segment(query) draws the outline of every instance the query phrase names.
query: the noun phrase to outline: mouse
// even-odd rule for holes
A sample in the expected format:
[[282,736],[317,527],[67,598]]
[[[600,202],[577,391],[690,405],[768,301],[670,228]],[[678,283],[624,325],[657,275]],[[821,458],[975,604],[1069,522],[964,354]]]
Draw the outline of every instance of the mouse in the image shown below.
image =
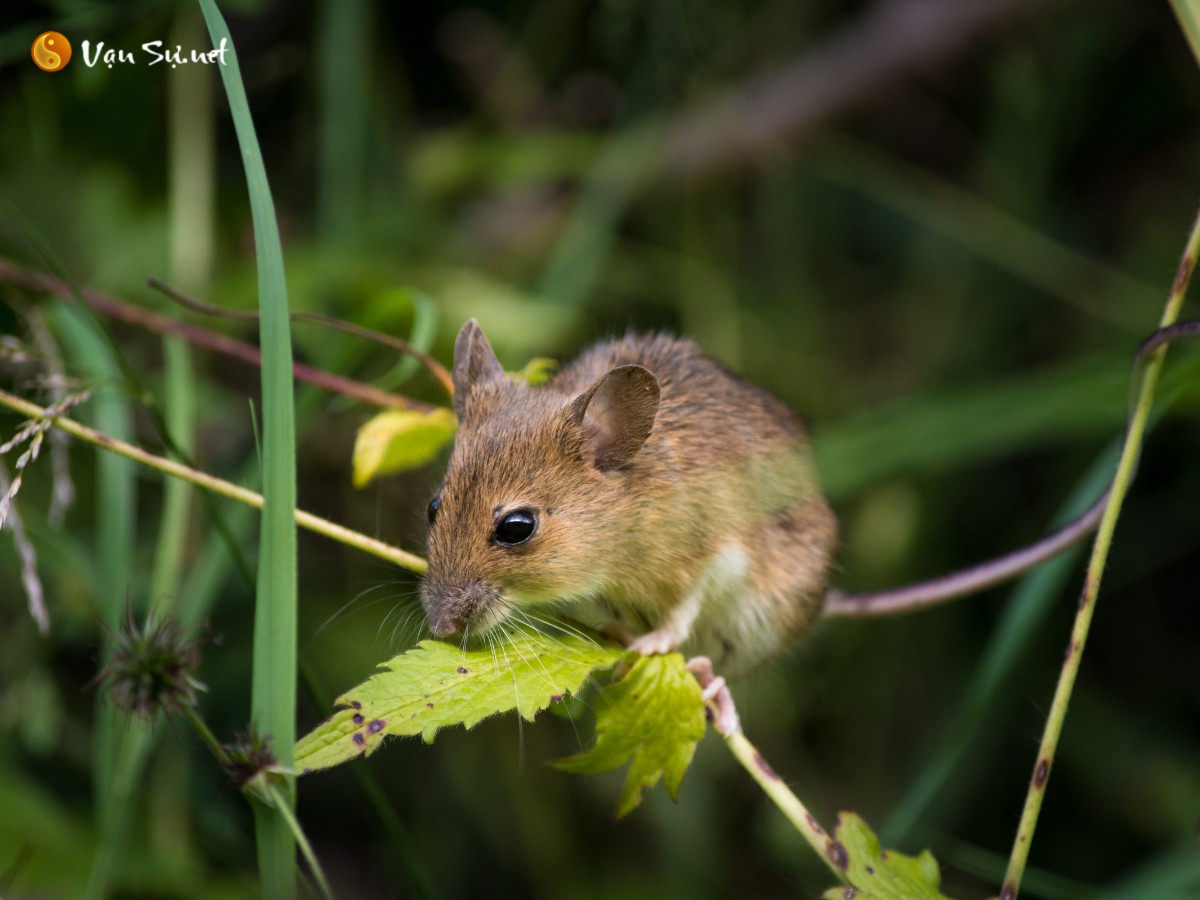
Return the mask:
[[789,646],[813,625],[820,613],[838,535],[837,519],[821,493],[804,423],[786,404],[703,354],[694,342],[662,334],[634,335],[595,344],[536,388],[508,377],[478,323],[471,319],[456,337],[452,372],[453,406],[459,424],[444,480],[428,506],[427,571],[420,594],[434,636],[482,635],[506,622],[535,622],[538,609],[563,610],[586,621],[612,620],[634,635],[629,645],[644,653],[680,652],[708,658],[723,674],[749,671]]
[[847,595],[828,586],[839,533],[838,520],[822,493],[804,421],[783,402],[702,353],[695,342],[665,334],[635,334],[594,344],[545,383],[534,387],[507,375],[479,324],[472,318],[457,334],[451,376],[458,429],[443,481],[427,507],[427,572],[420,590],[429,628],[435,637],[479,638],[501,628],[537,627],[546,612],[560,612],[623,636],[630,648],[647,654],[681,651],[702,684],[704,700],[715,700],[718,730],[726,735],[739,726],[724,680],[757,668],[797,642],[823,615],[856,616],[917,608],[972,593],[1013,577],[1078,541],[1098,524],[1108,493],[1076,520],[1028,548],[924,583],[882,591]]

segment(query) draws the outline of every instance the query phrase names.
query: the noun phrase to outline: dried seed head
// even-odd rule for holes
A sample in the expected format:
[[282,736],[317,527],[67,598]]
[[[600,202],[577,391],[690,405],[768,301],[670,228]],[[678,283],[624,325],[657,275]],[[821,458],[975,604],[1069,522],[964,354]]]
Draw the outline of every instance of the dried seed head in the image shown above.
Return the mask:
[[269,744],[271,735],[259,735],[251,728],[248,734],[237,732],[233,743],[221,745],[227,758],[224,767],[230,780],[237,788],[241,789],[258,776],[271,773],[279,767],[279,761],[273,756]]
[[198,644],[186,635],[178,619],[173,616],[157,616],[151,611],[144,624],[138,625],[130,608],[121,630],[110,634],[112,646],[108,665],[97,675],[96,682],[106,687],[112,700],[117,707],[144,717],[153,718],[161,712],[170,712],[195,705],[195,692],[204,687],[191,676],[201,662]]

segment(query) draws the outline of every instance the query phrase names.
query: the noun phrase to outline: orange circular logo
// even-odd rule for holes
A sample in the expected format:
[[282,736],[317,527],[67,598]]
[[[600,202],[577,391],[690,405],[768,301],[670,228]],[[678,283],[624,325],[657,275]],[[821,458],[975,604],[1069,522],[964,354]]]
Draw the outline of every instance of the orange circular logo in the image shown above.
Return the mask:
[[31,55],[34,63],[42,70],[48,72],[56,72],[64,69],[72,57],[72,48],[70,42],[63,34],[53,31],[47,31],[39,35],[34,41],[31,48]]

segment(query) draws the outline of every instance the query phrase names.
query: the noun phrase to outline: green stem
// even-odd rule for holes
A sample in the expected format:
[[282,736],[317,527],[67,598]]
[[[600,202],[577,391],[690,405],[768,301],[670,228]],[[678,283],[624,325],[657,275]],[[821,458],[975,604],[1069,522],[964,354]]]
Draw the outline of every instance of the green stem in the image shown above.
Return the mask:
[[[307,838],[288,803],[278,789],[269,779],[269,773],[265,773],[260,780],[264,797],[285,819],[322,892],[329,900],[333,900],[333,895],[328,882]],[[229,756],[192,705],[183,705],[181,712],[222,767],[228,768]]]
[[323,894],[329,900],[333,900],[334,896],[317,858],[291,807],[274,784],[267,782],[264,789],[270,802],[280,813],[284,817],[301,852],[307,862],[314,877]]
[[845,881],[845,870],[840,860],[845,860],[845,851],[821,826],[800,800],[767,762],[758,750],[753,746],[740,729],[734,729],[731,734],[721,736],[734,756],[778,807],[839,880]]
[[[1128,491],[1136,465],[1166,347],[1162,345],[1152,353],[1145,366],[1108,503],[1098,529],[1066,655],[1037,756],[1037,760],[1000,895],[1001,900],[1016,900],[1054,757],[1090,627],[1101,581],[1121,505]],[[1193,225],[1159,328],[1168,327],[1176,320],[1200,249],[1200,217],[1199,213]]]
[[[264,507],[262,495],[232,483],[166,458],[151,453],[126,442],[118,440],[63,416],[53,416],[54,426],[79,439],[173,477],[182,479],[194,485],[260,510]],[[295,509],[295,523],[308,530],[320,534],[420,574],[426,571],[426,561],[420,557],[313,514]],[[0,404],[31,418],[45,418],[48,410],[1,389]]]
[[193,727],[203,742],[223,768],[227,767],[229,760],[226,752],[207,725],[200,717],[194,707],[189,704],[184,704],[181,709],[182,714]]

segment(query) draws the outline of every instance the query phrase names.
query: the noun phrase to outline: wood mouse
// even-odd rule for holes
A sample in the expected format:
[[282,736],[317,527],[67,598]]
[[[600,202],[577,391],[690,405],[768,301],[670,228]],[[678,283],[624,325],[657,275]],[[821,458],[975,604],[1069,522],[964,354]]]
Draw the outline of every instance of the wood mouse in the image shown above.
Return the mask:
[[589,618],[612,618],[641,633],[630,646],[647,653],[675,650],[709,657],[721,672],[744,672],[793,643],[819,616],[837,536],[837,521],[820,492],[803,424],[782,402],[706,357],[693,342],[660,335],[634,336],[593,346],[544,385],[532,387],[509,380],[477,322],[465,324],[456,341],[452,375],[459,428],[444,482],[429,506],[428,569],[421,594],[434,635],[478,634],[549,605]]
[[428,508],[428,571],[420,593],[434,636],[481,636],[502,623],[536,624],[540,609],[561,609],[583,620],[617,622],[631,637],[629,646],[647,654],[679,650],[692,656],[707,699],[717,697],[722,732],[737,727],[731,700],[711,668],[733,675],[752,669],[794,643],[822,614],[859,615],[940,602],[1001,582],[1052,556],[1095,528],[1106,497],[1070,525],[1028,548],[964,571],[906,588],[852,596],[827,589],[829,572],[838,537],[837,519],[821,494],[804,424],[785,404],[702,354],[693,342],[661,335],[635,336],[595,344],[543,386],[532,387],[509,379],[476,320],[470,320],[456,338],[452,376],[458,431],[444,481]]

